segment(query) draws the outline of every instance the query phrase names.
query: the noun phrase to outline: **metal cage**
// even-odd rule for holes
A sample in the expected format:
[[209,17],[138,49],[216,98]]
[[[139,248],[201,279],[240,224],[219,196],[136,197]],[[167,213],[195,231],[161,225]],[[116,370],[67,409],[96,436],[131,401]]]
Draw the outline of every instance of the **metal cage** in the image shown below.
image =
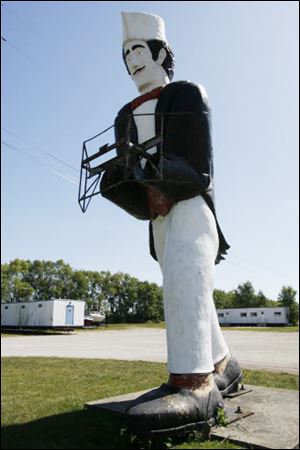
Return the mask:
[[[154,162],[154,157],[162,155],[164,130],[166,119],[170,116],[185,116],[196,117],[194,113],[185,112],[181,113],[156,113],[134,114],[128,114],[125,119],[125,134],[121,139],[116,142],[111,144],[107,143],[99,147],[95,153],[88,155],[87,143],[91,143],[116,126],[112,125],[93,137],[83,142],[79,188],[78,201],[82,212],[86,212],[91,200],[94,196],[102,193],[100,189],[100,184],[103,173],[107,170],[117,167],[122,167],[123,173],[123,177],[122,181],[126,181],[132,172],[133,164],[137,165],[144,157],[149,163],[157,179],[163,180],[163,176],[162,167],[159,168]],[[160,120],[160,133],[145,141],[143,143],[135,144],[130,141],[130,132],[133,121],[136,116],[154,116],[154,120]],[[107,154],[115,150],[117,155],[103,162],[104,155],[111,156]],[[155,156],[148,151],[157,146]]]

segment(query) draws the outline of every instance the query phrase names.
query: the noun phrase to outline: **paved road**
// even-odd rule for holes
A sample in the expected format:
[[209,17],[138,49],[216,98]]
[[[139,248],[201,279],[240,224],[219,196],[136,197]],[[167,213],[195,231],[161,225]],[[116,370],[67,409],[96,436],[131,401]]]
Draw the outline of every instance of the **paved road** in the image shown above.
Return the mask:
[[[112,359],[137,360],[166,362],[167,358],[165,330],[157,329],[137,329],[114,331],[84,332],[62,335],[44,335],[5,337],[1,339],[2,349],[2,356],[39,356]],[[250,331],[223,331],[226,340],[232,353],[236,356],[243,368],[262,369],[295,373],[299,373],[299,348],[298,343],[299,333],[254,332]]]

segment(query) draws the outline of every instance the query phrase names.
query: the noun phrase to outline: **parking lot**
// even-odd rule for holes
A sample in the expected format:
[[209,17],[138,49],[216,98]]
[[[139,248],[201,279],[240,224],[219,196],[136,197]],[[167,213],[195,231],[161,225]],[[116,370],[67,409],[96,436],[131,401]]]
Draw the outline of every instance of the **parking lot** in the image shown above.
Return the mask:
[[[110,359],[137,360],[167,362],[167,355],[165,330],[159,329],[136,328],[128,330],[116,331],[101,330],[95,331],[74,332],[70,334],[19,336],[3,337],[1,340],[2,356],[37,356]],[[231,351],[238,359],[243,368],[256,369],[262,369],[293,373],[299,373],[299,333],[260,332],[246,331],[229,331],[225,330],[224,336]]]

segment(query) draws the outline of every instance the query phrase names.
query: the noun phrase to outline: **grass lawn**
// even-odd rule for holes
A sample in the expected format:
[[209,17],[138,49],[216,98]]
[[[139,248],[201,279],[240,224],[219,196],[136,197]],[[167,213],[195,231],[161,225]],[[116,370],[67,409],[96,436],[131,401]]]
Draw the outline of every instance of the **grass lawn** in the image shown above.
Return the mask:
[[[137,361],[128,361],[27,357],[29,358],[7,357],[2,359],[2,448],[7,449],[102,449],[141,448],[130,442],[128,437],[121,436],[120,431],[125,426],[121,419],[107,412],[96,412],[85,409],[84,404],[89,401],[146,389],[159,385],[167,380],[166,364]],[[289,374],[278,374],[271,372],[244,370],[244,384],[261,385],[298,390],[298,376]],[[195,440],[187,443],[173,444],[171,448],[217,448],[222,449],[243,447],[225,442]]]

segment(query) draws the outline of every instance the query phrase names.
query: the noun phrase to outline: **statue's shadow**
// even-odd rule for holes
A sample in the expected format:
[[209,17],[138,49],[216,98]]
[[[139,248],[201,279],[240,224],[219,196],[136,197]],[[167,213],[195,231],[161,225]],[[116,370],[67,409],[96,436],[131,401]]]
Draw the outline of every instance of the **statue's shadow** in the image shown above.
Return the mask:
[[126,426],[121,417],[108,411],[79,410],[74,412],[66,413],[47,417],[23,424],[6,426],[2,428],[1,439],[1,448],[6,449],[108,449],[115,449],[124,448],[124,443],[121,437],[121,430]]

